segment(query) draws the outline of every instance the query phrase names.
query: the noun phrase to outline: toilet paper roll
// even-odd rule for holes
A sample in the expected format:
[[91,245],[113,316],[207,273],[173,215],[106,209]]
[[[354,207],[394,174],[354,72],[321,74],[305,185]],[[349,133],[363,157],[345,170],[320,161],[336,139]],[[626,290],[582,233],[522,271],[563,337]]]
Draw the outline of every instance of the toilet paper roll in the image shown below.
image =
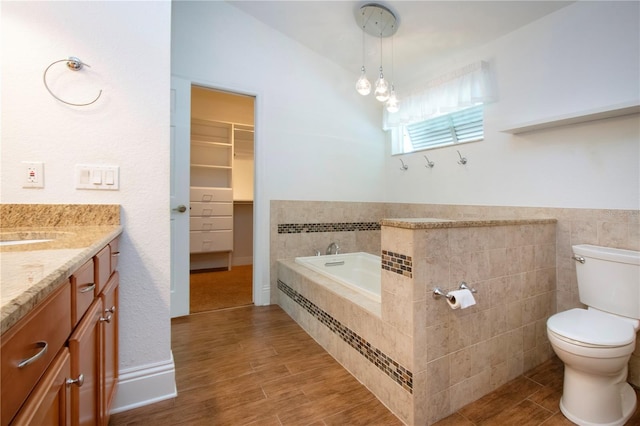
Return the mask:
[[451,296],[447,301],[452,309],[464,309],[471,306],[475,305],[476,303],[475,299],[471,291],[467,289],[462,289],[449,292],[448,295]]

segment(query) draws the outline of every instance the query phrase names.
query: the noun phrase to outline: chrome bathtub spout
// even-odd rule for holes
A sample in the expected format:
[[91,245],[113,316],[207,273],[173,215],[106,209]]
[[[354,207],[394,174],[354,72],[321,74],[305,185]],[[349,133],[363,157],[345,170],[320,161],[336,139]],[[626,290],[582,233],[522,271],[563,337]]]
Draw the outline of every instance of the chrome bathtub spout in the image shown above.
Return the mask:
[[326,255],[337,254],[335,255],[339,254],[339,246],[334,242],[333,242],[327,247],[326,251]]

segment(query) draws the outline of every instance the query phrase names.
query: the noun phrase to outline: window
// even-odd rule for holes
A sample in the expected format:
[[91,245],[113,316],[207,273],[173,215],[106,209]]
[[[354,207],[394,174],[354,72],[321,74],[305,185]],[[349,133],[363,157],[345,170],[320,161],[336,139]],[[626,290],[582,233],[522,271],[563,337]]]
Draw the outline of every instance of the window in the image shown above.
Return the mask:
[[402,139],[402,144],[396,144],[402,146],[401,152],[396,153],[405,153],[462,143],[482,140],[484,131],[483,120],[483,105],[481,104],[447,114],[434,117],[418,122],[403,126],[399,135]]

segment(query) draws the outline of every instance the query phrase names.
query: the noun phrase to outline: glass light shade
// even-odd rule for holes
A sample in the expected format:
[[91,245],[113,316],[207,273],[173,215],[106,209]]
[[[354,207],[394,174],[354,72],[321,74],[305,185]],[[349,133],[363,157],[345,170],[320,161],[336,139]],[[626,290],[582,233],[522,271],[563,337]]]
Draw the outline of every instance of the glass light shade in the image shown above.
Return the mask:
[[381,73],[380,78],[376,81],[374,94],[377,100],[381,102],[387,101],[390,95],[389,88],[388,84]]
[[361,74],[359,79],[357,80],[356,85],[356,89],[360,94],[364,96],[368,95],[371,91],[371,85],[366,76],[364,65],[361,70]]
[[399,101],[397,97],[394,89],[392,84],[391,92],[389,97],[386,103],[386,108],[388,112],[393,113],[399,111]]

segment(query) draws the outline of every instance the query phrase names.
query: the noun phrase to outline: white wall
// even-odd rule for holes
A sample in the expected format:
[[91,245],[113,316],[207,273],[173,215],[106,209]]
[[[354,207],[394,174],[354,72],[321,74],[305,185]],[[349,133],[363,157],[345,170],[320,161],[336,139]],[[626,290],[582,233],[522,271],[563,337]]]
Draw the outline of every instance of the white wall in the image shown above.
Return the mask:
[[[120,367],[123,372],[150,364],[172,363],[170,350],[169,287],[170,276],[169,225],[169,154],[170,2],[10,2],[2,1],[2,172],[1,192],[3,203],[21,203],[120,204],[122,223],[125,229],[121,246],[121,298]],[[112,164],[120,166],[120,191],[81,191],[74,188],[74,165],[79,163]],[[70,56],[76,56],[92,66],[75,73],[68,70],[64,63],[53,65],[47,79],[57,95],[78,102],[93,98],[101,88],[104,92],[96,104],[86,107],[72,107],[56,101],[45,89],[42,82],[43,72],[50,63]],[[20,161],[44,161],[45,187],[41,189],[22,189]]]
[[363,99],[354,89],[354,75],[224,2],[174,2],[172,10],[172,74],[189,79],[197,84],[256,96],[255,143],[256,182],[254,204],[255,224],[254,231],[254,299],[257,304],[269,303],[269,201],[273,199],[302,200],[377,201],[381,200],[384,156],[384,134],[381,129],[381,109],[370,99]]
[[[512,123],[525,122],[635,100],[640,97],[640,15],[638,2],[577,2],[485,46],[442,64],[428,65],[398,87],[418,86],[420,82],[480,59],[489,61],[495,78],[498,100],[485,108],[485,141],[427,151],[400,157],[411,166],[407,172],[400,172],[398,157],[388,157],[386,165],[386,201],[450,204],[626,209],[638,209],[640,205],[640,123],[637,115],[513,136],[499,131]],[[469,159],[467,166],[459,166],[457,150]],[[432,170],[425,169],[424,153],[436,164]]]
[[354,89],[356,77],[304,47],[224,2],[177,2],[173,4],[172,51],[172,73],[213,87],[233,90],[257,95],[256,138],[257,154],[268,160],[261,177],[265,183],[263,195],[268,199],[277,199],[365,201],[379,199],[380,170],[384,159],[384,135],[380,129],[381,111],[371,99],[361,99]]

